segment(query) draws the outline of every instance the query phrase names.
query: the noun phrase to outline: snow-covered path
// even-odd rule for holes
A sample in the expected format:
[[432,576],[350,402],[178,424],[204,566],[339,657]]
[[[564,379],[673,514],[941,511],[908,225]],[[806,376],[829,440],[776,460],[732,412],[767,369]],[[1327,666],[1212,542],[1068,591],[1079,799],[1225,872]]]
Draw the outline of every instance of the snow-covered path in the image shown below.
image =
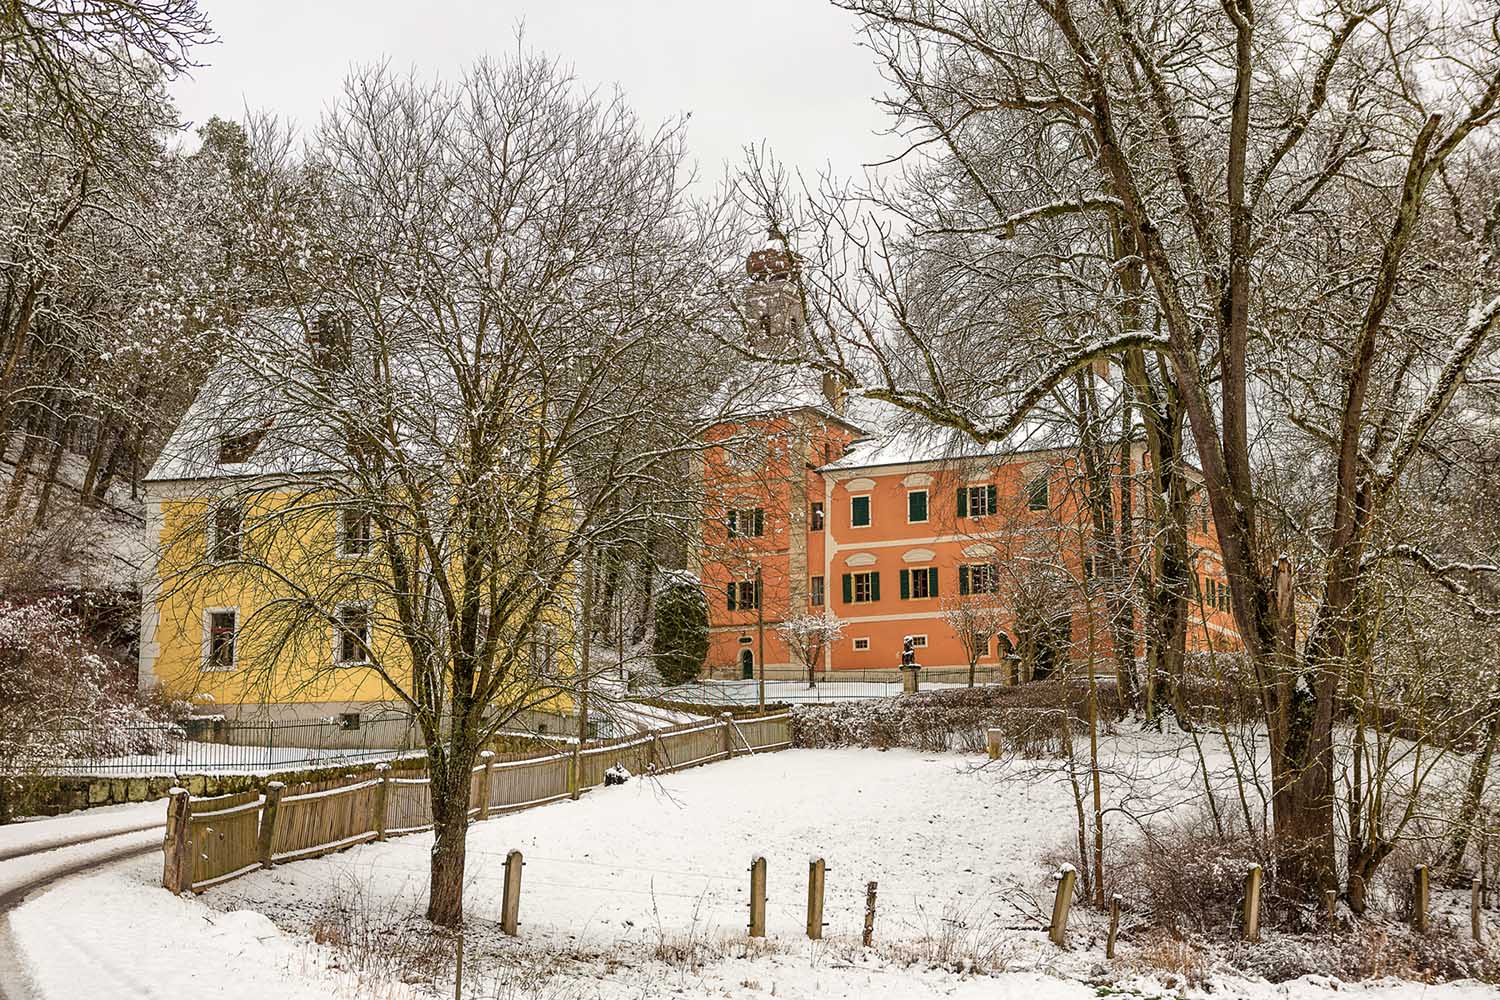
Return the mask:
[[[0,827],[0,1000],[25,1000],[44,995],[33,983],[28,964],[12,933],[11,912],[30,896],[62,880],[129,858],[142,856],[160,848],[166,810],[162,802],[136,804],[19,823]],[[59,939],[68,937],[70,929],[62,924],[51,929],[52,936]]]

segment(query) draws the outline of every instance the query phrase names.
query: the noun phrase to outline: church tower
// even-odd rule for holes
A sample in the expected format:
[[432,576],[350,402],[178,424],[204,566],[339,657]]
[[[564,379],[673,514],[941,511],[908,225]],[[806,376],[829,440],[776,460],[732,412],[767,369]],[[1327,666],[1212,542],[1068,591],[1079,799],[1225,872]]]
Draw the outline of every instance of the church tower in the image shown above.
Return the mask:
[[[766,247],[749,253],[745,266],[748,279],[744,295],[744,309],[753,348],[771,353],[794,354],[809,347],[799,256],[791,249],[785,235],[774,226],[769,229]],[[843,413],[843,393],[838,377],[826,372],[821,379],[821,393],[825,402],[835,413]]]

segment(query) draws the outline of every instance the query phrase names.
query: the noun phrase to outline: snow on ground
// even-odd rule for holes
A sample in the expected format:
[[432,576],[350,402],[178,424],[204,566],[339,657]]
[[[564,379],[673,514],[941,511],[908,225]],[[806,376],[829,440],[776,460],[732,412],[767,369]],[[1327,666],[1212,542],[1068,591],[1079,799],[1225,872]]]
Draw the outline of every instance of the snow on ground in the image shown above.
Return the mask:
[[102,807],[50,817],[39,817],[0,826],[0,861],[77,842],[81,840],[164,825],[166,814],[165,802],[157,801]]
[[[1072,798],[1061,776],[1024,761],[990,763],[972,756],[852,750],[791,750],[748,757],[589,793],[580,802],[564,802],[492,819],[470,828],[468,966],[472,978],[522,968],[531,979],[483,994],[518,998],[801,997],[1072,1000],[1101,995],[1090,982],[1106,974],[1097,915],[1076,911],[1069,951],[1057,952],[1040,929],[1050,890],[1038,856],[1072,835]],[[155,995],[110,987],[117,972],[133,983],[172,983],[171,992],[206,997],[409,995],[353,982],[337,957],[304,935],[335,907],[357,905],[377,915],[421,913],[431,837],[424,833],[260,872],[211,890],[196,900],[172,898],[159,888],[160,860],[156,855],[64,884],[31,900],[12,915],[14,935],[46,997]],[[1490,985],[1322,982],[1308,978],[1278,985],[1222,978],[1213,984],[1212,996],[1468,1000],[1495,995]],[[1180,754],[1153,753],[1152,736],[1110,738],[1104,746],[1115,773],[1157,790],[1136,804],[1170,806],[1193,795],[1195,763]],[[503,856],[514,847],[525,852],[519,940],[498,935]],[[757,853],[768,859],[768,939],[763,946],[746,944],[748,866]],[[804,936],[806,875],[813,854],[827,858],[827,941],[810,943]],[[1148,997],[1178,992],[1132,966],[1132,942],[1123,940],[1112,987]],[[875,951],[857,947],[868,880],[879,881]],[[700,964],[672,958],[696,941],[708,957]],[[991,972],[971,976],[953,971],[977,955]]]

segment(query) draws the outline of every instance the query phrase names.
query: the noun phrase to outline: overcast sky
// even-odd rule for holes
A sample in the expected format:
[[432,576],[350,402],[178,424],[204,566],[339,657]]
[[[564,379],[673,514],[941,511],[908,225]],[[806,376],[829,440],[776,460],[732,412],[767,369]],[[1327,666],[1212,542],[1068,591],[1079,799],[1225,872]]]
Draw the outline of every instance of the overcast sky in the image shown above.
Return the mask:
[[738,162],[743,145],[765,140],[786,164],[814,173],[829,164],[838,175],[851,174],[892,147],[892,140],[876,134],[884,122],[872,102],[883,86],[869,52],[858,47],[855,20],[821,0],[422,0],[200,0],[222,41],[197,52],[204,65],[172,86],[183,116],[198,124],[212,115],[240,118],[245,108],[272,110],[309,128],[335,95],[350,64],[389,59],[397,67],[450,76],[480,54],[503,55],[514,48],[516,26],[524,22],[527,43],[571,64],[586,85],[620,85],[642,118],[652,123],[684,111],[692,114],[688,136],[703,179],[717,180],[726,159]]

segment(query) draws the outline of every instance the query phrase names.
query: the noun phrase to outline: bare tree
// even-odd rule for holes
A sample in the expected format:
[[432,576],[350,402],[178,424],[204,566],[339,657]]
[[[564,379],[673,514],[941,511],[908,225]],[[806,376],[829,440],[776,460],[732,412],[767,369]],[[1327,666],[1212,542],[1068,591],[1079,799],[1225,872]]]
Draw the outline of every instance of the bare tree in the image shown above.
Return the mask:
[[828,647],[842,638],[845,623],[832,612],[826,610],[820,614],[789,615],[776,625],[776,630],[785,643],[790,653],[805,669],[809,689],[816,686],[816,669]]
[[[892,224],[840,190],[823,191],[808,224],[817,236],[811,300],[830,320],[816,325],[818,362],[853,388],[989,442],[1010,439],[1055,387],[1102,356],[1114,356],[1126,371],[1152,450],[1154,530],[1164,546],[1160,591],[1180,610],[1186,482],[1177,471],[1190,455],[1199,469],[1230,585],[1232,611],[1256,675],[1270,742],[1279,876],[1307,895],[1334,883],[1334,718],[1349,663],[1372,535],[1419,454],[1443,449],[1453,433],[1452,407],[1500,318],[1495,286],[1492,176],[1482,152],[1500,103],[1500,57],[1494,12],[1436,11],[1389,2],[1262,9],[1244,0],[1213,6],[1173,3],[1163,12],[1116,0],[1050,3],[1037,0],[845,0],[892,81],[886,106],[919,155],[903,177],[862,195],[915,224],[910,238],[894,239]],[[1319,553],[1299,566],[1281,553],[1275,501],[1259,493],[1256,469],[1295,439],[1307,444],[1321,516],[1309,526]],[[920,286],[907,279],[924,263],[944,284]],[[1298,605],[1315,607],[1306,634],[1298,634]],[[1051,296],[1063,284],[1081,291],[1071,300]]]
[[1011,623],[1012,613],[1002,602],[998,593],[989,592],[966,595],[943,597],[942,602],[943,619],[960,643],[968,665],[968,687],[974,687],[978,660],[988,654],[992,637],[1004,635],[1005,626]]
[[[356,71],[305,157],[260,165],[292,191],[279,200],[301,213],[274,261],[294,309],[256,314],[237,329],[226,358],[157,470],[183,480],[229,469],[243,476],[198,499],[205,514],[177,537],[183,571],[165,585],[172,594],[238,577],[257,580],[269,597],[244,616],[239,651],[249,683],[317,685],[339,670],[365,670],[413,714],[429,758],[434,835],[428,917],[448,927],[461,922],[471,771],[483,743],[522,712],[564,708],[577,674],[562,652],[587,640],[575,632],[580,554],[593,538],[613,538],[643,517],[686,523],[697,515],[691,497],[645,510],[629,502],[635,488],[680,466],[703,427],[691,386],[702,365],[691,334],[713,305],[696,291],[714,250],[684,196],[680,126],[645,133],[618,97],[581,95],[556,63],[524,53],[504,63],[480,62],[454,85],[421,82],[378,68]],[[224,509],[234,511],[228,549],[205,540],[204,524]]]

